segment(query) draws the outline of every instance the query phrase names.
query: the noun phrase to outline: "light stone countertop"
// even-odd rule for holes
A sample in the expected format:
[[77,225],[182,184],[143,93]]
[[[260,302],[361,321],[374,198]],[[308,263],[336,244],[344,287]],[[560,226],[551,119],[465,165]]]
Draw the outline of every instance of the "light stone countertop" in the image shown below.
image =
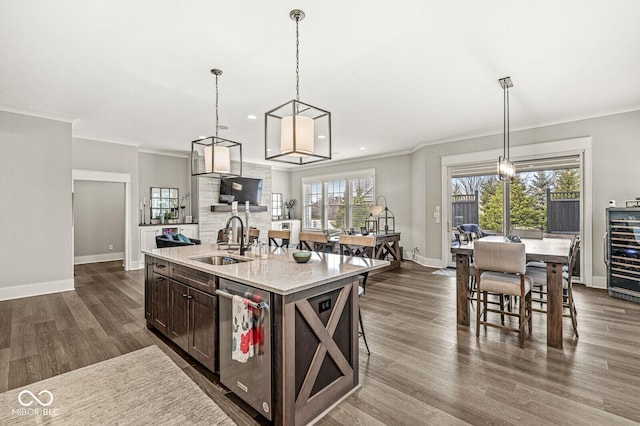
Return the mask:
[[[267,259],[252,258],[249,251],[244,257],[218,249],[216,244],[162,248],[142,251],[146,254],[171,262],[268,291],[283,295],[294,293],[365,272],[383,268],[390,265],[390,261],[346,256],[334,254],[312,252],[312,258],[306,263],[299,264],[293,260],[292,253],[300,250],[271,247]],[[194,260],[193,258],[221,255],[236,258],[250,259],[250,261],[226,265],[212,265]]]

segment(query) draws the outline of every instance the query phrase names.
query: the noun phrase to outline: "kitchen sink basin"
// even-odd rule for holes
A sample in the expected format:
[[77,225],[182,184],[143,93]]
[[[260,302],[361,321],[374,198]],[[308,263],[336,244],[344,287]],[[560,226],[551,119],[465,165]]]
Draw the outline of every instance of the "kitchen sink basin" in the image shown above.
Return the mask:
[[213,265],[226,265],[230,264],[241,263],[250,261],[250,259],[239,258],[235,257],[220,255],[214,255],[216,256],[211,256],[192,258],[191,260],[208,264]]

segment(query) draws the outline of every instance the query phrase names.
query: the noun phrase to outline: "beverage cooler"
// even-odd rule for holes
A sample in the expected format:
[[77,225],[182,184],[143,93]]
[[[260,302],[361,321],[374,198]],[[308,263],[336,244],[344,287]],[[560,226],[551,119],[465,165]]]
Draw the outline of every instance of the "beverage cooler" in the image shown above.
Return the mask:
[[607,266],[607,289],[611,296],[640,303],[640,208],[620,208],[612,207],[607,209],[607,231],[605,235],[605,262]]

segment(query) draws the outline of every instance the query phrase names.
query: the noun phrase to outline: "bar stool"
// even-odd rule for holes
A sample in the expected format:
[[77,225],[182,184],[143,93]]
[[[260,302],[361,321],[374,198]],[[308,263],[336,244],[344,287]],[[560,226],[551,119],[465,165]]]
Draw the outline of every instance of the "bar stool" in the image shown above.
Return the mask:
[[[339,237],[340,253],[348,256],[374,258],[376,243],[375,237],[346,235],[340,235]],[[366,283],[368,276],[368,271],[361,274],[362,280],[361,284],[358,287],[358,297],[361,297],[366,291]],[[363,337],[368,355],[370,355],[370,352],[364,329],[360,307],[359,310],[359,320],[361,332],[359,334]]]
[[246,244],[250,245],[254,243],[255,241],[259,239],[260,231],[259,229],[255,228],[249,228],[248,241],[248,243]]
[[[283,247],[288,248],[290,240],[290,230],[269,230],[267,235],[268,237],[268,245],[272,247],[272,242],[275,247]],[[276,240],[281,240],[280,243]]]

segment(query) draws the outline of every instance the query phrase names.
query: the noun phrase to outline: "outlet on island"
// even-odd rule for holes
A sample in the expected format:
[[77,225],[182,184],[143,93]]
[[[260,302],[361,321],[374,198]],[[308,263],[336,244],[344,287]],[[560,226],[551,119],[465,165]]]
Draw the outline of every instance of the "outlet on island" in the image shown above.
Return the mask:
[[108,250],[113,250],[113,245],[111,244],[108,245]]

